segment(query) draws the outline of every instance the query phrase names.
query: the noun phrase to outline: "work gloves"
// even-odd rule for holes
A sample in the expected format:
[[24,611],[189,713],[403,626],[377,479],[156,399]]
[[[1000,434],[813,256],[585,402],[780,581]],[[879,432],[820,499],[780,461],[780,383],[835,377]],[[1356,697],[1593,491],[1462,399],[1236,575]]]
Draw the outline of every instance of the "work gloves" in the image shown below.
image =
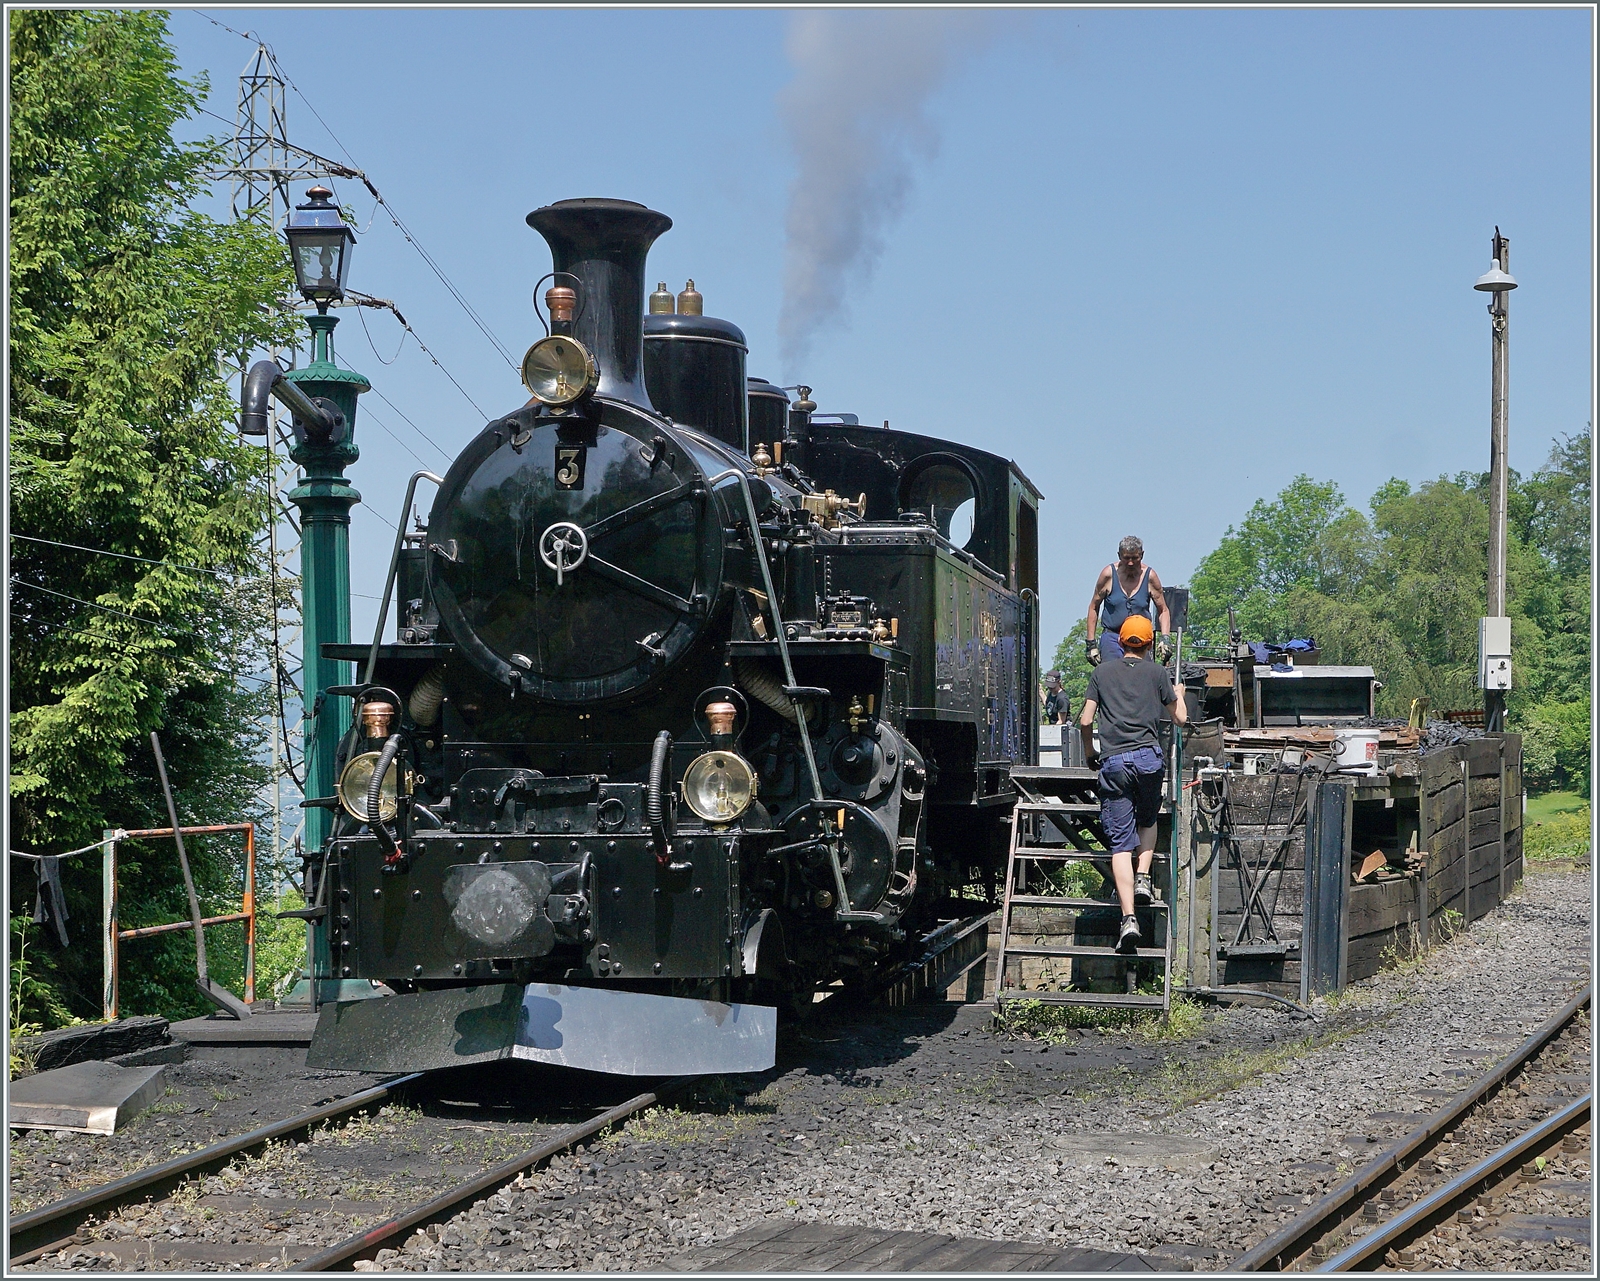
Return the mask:
[[1086,641],[1086,652],[1089,663],[1093,666],[1098,666],[1101,661],[1101,653],[1100,648],[1097,642],[1091,639]]
[[1163,635],[1156,643],[1156,656],[1159,664],[1164,665],[1170,660],[1172,653],[1172,647],[1167,637]]

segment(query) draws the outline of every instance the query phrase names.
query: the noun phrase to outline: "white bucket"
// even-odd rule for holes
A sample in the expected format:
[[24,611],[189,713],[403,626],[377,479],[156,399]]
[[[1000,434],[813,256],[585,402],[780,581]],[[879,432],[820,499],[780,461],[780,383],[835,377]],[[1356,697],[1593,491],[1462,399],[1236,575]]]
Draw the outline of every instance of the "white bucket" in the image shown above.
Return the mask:
[[1379,729],[1351,728],[1337,730],[1334,745],[1334,765],[1340,768],[1373,776],[1379,773],[1378,757],[1380,738]]

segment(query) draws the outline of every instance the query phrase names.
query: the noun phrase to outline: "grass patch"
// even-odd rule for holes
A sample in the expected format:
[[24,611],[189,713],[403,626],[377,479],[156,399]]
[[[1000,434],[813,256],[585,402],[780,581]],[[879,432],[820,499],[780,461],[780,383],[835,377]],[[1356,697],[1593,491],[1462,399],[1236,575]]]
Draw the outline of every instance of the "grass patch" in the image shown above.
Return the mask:
[[1530,793],[1526,799],[1525,821],[1529,823],[1543,822],[1563,815],[1589,811],[1590,805],[1579,793],[1564,791],[1550,791],[1535,795]]
[[1181,996],[1173,996],[1169,1018],[1142,1010],[1048,1003],[1040,1000],[1022,999],[1006,1002],[995,1016],[995,1033],[1001,1036],[1058,1044],[1072,1037],[1080,1028],[1127,1032],[1149,1041],[1170,1041],[1186,1039],[1197,1034],[1204,1024],[1200,1004]]
[[1146,1084],[1137,1091],[1140,1096],[1159,1099],[1174,1111],[1215,1098],[1245,1086],[1260,1077],[1280,1070],[1299,1057],[1334,1044],[1374,1026],[1370,1021],[1342,1029],[1328,1029],[1263,1049],[1226,1052],[1216,1057],[1197,1061],[1170,1058],[1154,1076],[1143,1078]]
[[681,1103],[668,1107],[651,1109],[627,1120],[623,1126],[608,1133],[599,1142],[609,1145],[626,1142],[655,1143],[667,1146],[684,1146],[692,1143],[728,1139],[773,1117],[778,1112],[778,1101],[786,1091],[778,1089],[775,1082],[758,1093],[741,1093],[729,1077],[715,1076],[698,1081],[684,1092]]
[[[1530,797],[1523,829],[1523,849],[1525,858],[1532,862],[1588,858],[1591,850],[1591,813],[1589,804],[1571,793],[1550,793],[1536,798]],[[1543,817],[1535,818],[1535,801],[1550,802],[1555,797],[1563,798],[1561,804],[1541,804],[1537,810]]]

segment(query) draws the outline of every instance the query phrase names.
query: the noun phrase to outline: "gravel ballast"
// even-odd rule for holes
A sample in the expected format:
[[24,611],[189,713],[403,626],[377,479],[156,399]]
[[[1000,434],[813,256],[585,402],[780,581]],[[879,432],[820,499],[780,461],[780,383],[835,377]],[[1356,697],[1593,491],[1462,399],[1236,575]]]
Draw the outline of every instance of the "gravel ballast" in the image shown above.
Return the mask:
[[[838,1012],[784,1037],[777,1069],[757,1077],[711,1079],[679,1108],[650,1112],[585,1150],[558,1160],[441,1226],[418,1233],[362,1270],[635,1270],[694,1267],[697,1251],[770,1221],[815,1221],[1158,1255],[1161,1266],[1223,1267],[1453,1096],[1579,990],[1589,977],[1591,881],[1587,875],[1533,873],[1521,891],[1456,940],[1316,1006],[1313,1021],[1276,1008],[1211,1012],[1185,1040],[1083,1030],[1052,1044],[995,1035],[988,1006],[935,1004]],[[226,1201],[163,1209],[160,1231],[227,1230],[238,1199],[296,1187],[288,1172],[269,1162],[225,1189]],[[1552,1243],[1519,1248],[1518,1267],[1589,1271],[1588,1247]],[[45,1267],[102,1267],[111,1228],[102,1224],[77,1251]],[[326,1238],[308,1204],[295,1234],[302,1248]],[[306,1193],[336,1197],[332,1182]],[[381,1200],[373,1179],[361,1199]]]
[[[1522,890],[1460,937],[1409,964],[1356,984],[1308,1023],[1279,1010],[1243,1009],[1210,1017],[1195,1039],[1176,1043],[1089,1032],[1052,1047],[993,1036],[986,1007],[925,1007],[847,1018],[788,1050],[797,1058],[726,1108],[657,1112],[474,1208],[437,1233],[421,1233],[373,1266],[422,1270],[641,1269],[694,1266],[694,1251],[777,1217],[1156,1254],[1203,1268],[1222,1268],[1443,1104],[1566,1002],[1589,979],[1591,882],[1586,875],[1534,873]],[[1588,1272],[1587,1246],[1517,1247],[1521,1266]],[[1149,1145],[1118,1139],[1096,1146],[1094,1135],[1177,1137],[1169,1167],[1150,1165]]]

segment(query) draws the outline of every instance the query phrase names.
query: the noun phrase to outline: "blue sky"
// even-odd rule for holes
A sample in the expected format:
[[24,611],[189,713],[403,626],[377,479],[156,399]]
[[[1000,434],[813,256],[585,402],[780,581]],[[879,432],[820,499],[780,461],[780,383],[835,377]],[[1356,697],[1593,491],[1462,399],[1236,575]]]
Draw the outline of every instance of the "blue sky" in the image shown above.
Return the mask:
[[[290,140],[360,165],[514,357],[539,334],[529,292],[550,261],[524,214],[555,199],[602,194],[643,201],[675,219],[650,256],[650,279],[695,280],[708,309],[746,330],[752,374],[812,385],[821,408],[966,441],[1013,458],[1042,490],[1043,629],[1047,650],[1078,615],[1121,534],[1138,532],[1166,582],[1181,584],[1229,525],[1300,472],[1338,483],[1357,506],[1391,475],[1417,482],[1488,465],[1489,323],[1472,281],[1487,268],[1494,225],[1511,239],[1511,464],[1526,473],[1591,417],[1593,328],[1592,13],[1589,9],[1068,9],[985,12],[314,8],[176,10],[169,25],[185,71],[210,75],[210,109],[229,119],[251,44],[205,18],[264,37],[303,96],[287,96]],[[421,464],[440,472],[484,420],[386,315],[344,311],[338,352],[433,440],[430,445],[373,395],[363,399],[352,552],[355,634],[370,633],[406,477]],[[526,399],[516,376],[357,183],[334,184],[364,226],[350,285],[393,300],[478,406],[495,416]],[[808,313],[806,355],[786,363],[781,335],[792,186],[802,171],[810,206],[853,215],[821,277],[839,306]],[[830,128],[869,140],[853,174],[828,140]]]

